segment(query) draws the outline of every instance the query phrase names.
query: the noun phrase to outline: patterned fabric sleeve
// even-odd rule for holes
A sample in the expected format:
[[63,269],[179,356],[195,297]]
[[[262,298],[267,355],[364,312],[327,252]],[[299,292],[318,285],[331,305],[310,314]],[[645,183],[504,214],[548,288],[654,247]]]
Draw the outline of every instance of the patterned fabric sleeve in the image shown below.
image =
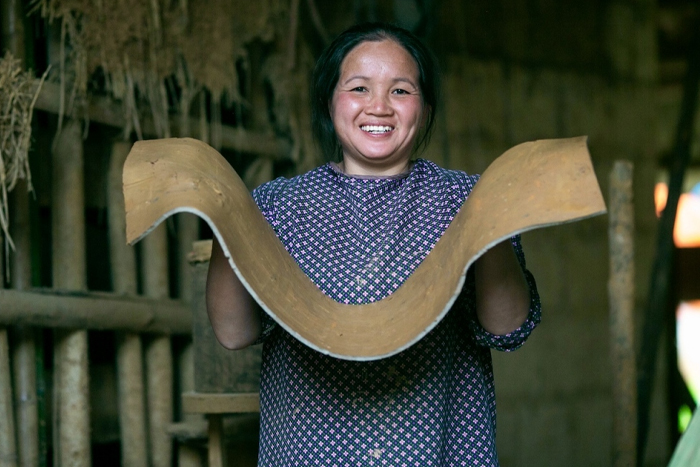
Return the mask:
[[[279,178],[264,184],[253,190],[252,194],[253,198],[264,217],[276,232],[275,205],[275,197],[286,184],[288,180],[283,178]],[[261,334],[253,345],[262,343],[277,329],[277,323],[260,307],[258,307],[261,321]]]
[[475,302],[475,293],[473,271],[471,270],[466,282],[463,294],[468,314],[468,324],[477,344],[497,350],[507,352],[516,350],[523,345],[531,333],[541,320],[541,304],[534,277],[526,268],[525,259],[519,235],[512,237],[511,241],[517,257],[525,275],[530,294],[530,306],[527,318],[520,327],[505,335],[496,335],[485,330],[476,317]]
[[[519,328],[505,335],[494,335],[483,328],[476,317],[475,300],[475,288],[473,266],[468,272],[462,292],[455,305],[463,314],[467,321],[466,325],[478,345],[501,351],[513,351],[523,345],[532,331],[539,323],[541,319],[541,305],[534,277],[526,268],[525,258],[521,244],[519,234],[511,239],[518,260],[524,272],[530,293],[530,309],[526,320]],[[453,180],[452,191],[453,195],[460,198],[460,203],[467,198],[479,179],[480,175],[469,175],[460,171],[448,171]]]

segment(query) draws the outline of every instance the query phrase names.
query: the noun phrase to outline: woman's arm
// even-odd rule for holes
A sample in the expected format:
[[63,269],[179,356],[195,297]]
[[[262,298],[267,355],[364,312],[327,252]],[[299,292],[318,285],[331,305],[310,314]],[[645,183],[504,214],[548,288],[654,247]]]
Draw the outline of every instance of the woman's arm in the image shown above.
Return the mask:
[[206,285],[206,300],[207,312],[217,340],[227,349],[242,349],[254,343],[261,334],[261,322],[258,306],[251,296],[242,284],[229,264],[218,241],[214,237]]
[[485,330],[494,335],[505,335],[519,328],[525,321],[529,312],[530,302],[529,289],[523,271],[512,246],[510,238],[498,244],[486,252],[475,264],[476,309],[478,319]]

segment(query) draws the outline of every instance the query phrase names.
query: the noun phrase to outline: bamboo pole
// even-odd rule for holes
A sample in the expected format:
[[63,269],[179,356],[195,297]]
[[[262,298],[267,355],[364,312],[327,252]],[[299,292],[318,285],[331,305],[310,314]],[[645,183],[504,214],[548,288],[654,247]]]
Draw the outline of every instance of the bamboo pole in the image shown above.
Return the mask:
[[[9,361],[9,352],[5,350],[9,348],[6,328],[0,328],[0,466],[9,466],[17,465],[13,461],[15,454],[15,435],[13,410],[11,393]],[[0,239],[3,243],[0,249],[0,289],[4,288],[5,277],[4,256],[4,237],[0,233]]]
[[18,465],[23,467],[36,466],[39,462],[39,428],[37,386],[36,355],[37,350],[36,339],[36,330],[28,326],[19,326],[14,329],[12,354],[14,393],[17,437],[18,441]]
[[[10,377],[9,346],[7,332],[6,328],[0,328],[0,467],[12,467],[16,465],[16,451],[14,419],[11,388]],[[4,257],[0,255],[0,289],[4,289],[5,278]],[[2,234],[0,234],[0,240],[4,241]],[[0,250],[4,250],[4,244]]]
[[[28,467],[37,465],[39,460],[39,429],[37,396],[36,343],[36,331],[33,327],[21,324],[14,327],[12,331],[12,350],[14,395],[19,465]],[[31,250],[30,211],[28,187],[26,181],[20,180],[14,190],[13,220],[11,225],[15,244],[15,251],[11,258],[12,268],[11,282],[14,290],[22,291],[31,288]]]
[[[148,453],[144,381],[142,358],[143,353],[141,338],[136,332],[117,332],[117,373],[122,466],[146,467],[148,463]],[[113,290],[118,295],[135,296],[137,292],[136,261],[134,248],[126,243],[123,193],[122,188],[122,168],[130,149],[131,143],[120,141],[113,144],[111,153],[108,183],[108,204],[110,251]]]
[[[14,384],[14,397],[15,423],[10,425],[2,424],[9,430],[12,425],[17,431],[16,435],[17,461],[20,466],[36,465],[38,461],[38,420],[36,390],[36,367],[35,363],[36,347],[33,329],[21,326],[11,331],[13,345],[10,351],[11,357],[8,363],[12,362],[12,379],[9,372],[0,371],[1,378]],[[25,180],[19,180],[14,189],[12,211],[13,217],[11,225],[15,246],[14,254],[6,260],[11,263],[11,280],[13,288],[18,289],[29,288],[31,280],[29,209],[28,187]],[[23,1],[18,0],[9,0],[2,3],[2,44],[5,50],[9,51],[26,66],[24,15]],[[0,259],[0,267],[4,267]]]
[[[179,253],[178,264],[181,278],[179,290],[180,299],[186,303],[191,303],[192,297],[192,267],[188,260],[188,254],[193,244],[198,238],[198,218],[190,213],[181,213],[177,219],[178,223],[178,235]],[[178,363],[180,388],[182,392],[194,391],[194,358],[193,343],[189,341],[180,355]],[[179,442],[177,447],[178,457],[178,463],[180,467],[201,467],[202,461],[200,454],[196,448]],[[181,419],[188,422],[203,421],[204,417],[200,414],[184,414]]]
[[[53,287],[60,290],[82,291],[86,289],[85,237],[82,134],[80,124],[70,119],[56,137],[52,163],[52,235],[53,257]],[[55,417],[54,424],[56,428],[54,451],[59,466],[90,466],[90,448],[89,413],[88,336],[86,330],[62,331],[58,330],[55,337],[54,398],[56,404],[54,408]]]
[[[9,352],[2,349],[9,349],[7,331],[4,327],[0,327],[0,466],[11,466],[16,464],[10,463],[15,455],[15,434],[13,410],[11,393],[9,361]],[[0,289],[4,288],[5,277],[4,256],[4,243],[0,249]],[[0,233],[0,241],[4,242],[4,238]]]
[[[180,387],[183,393],[194,391],[194,350],[191,341],[183,350],[179,360]],[[178,463],[179,467],[200,467],[202,464],[202,458],[197,448],[181,443],[178,446]],[[187,413],[183,415],[183,421],[193,423],[199,421],[204,422],[204,414],[199,414]]]
[[[10,376],[9,348],[7,332],[5,328],[0,327],[0,466],[5,467],[11,467],[15,465],[15,434],[13,410],[11,391]],[[0,249],[0,289],[4,288],[5,277],[4,256],[4,237],[0,233],[0,239],[3,243]]]
[[62,295],[32,291],[18,291],[7,289],[0,292],[0,325],[15,325],[20,324],[43,327],[70,329],[118,330],[138,332],[154,332],[170,334],[190,334],[192,330],[191,311],[182,302],[173,300],[154,300],[143,298],[120,297],[110,293],[91,292],[86,294]]
[[[193,293],[193,283],[192,268],[188,257],[193,245],[199,238],[199,219],[191,213],[181,213],[176,217],[178,228],[178,268],[180,280],[179,287],[179,297],[184,303],[191,304]],[[180,354],[178,362],[179,385],[181,393],[194,391],[194,352],[192,340],[189,340]],[[202,458],[198,449],[185,443],[179,442],[177,446],[178,467],[202,467]],[[192,121],[189,116],[189,109],[191,102],[182,100],[185,105],[181,106],[180,136],[191,136]],[[202,414],[181,414],[180,419],[186,422],[205,422]],[[208,139],[207,135],[202,135],[203,139]]]
[[[19,462],[19,466],[36,466],[39,460],[39,433],[36,356],[37,352],[36,329],[30,326],[20,324],[15,326],[12,332],[12,351],[14,395]],[[15,247],[11,260],[12,265],[11,283],[14,290],[23,291],[31,288],[31,238],[30,215],[30,198],[26,180],[19,180],[14,191],[13,219],[11,225]]]
[[12,397],[12,391],[10,373],[10,360],[7,329],[0,328],[0,467],[13,467],[17,465],[17,457]]
[[[151,463],[153,467],[170,467],[172,460],[172,442],[167,430],[173,419],[173,361],[170,340],[167,336],[157,335],[152,337],[145,350],[149,437],[151,445]],[[144,292],[147,297],[155,299],[163,299],[169,296],[167,234],[165,224],[161,224],[143,240],[143,265]]]
[[633,177],[633,164],[627,161],[616,161],[610,176],[610,203],[609,226],[610,258],[609,296],[610,308],[610,341],[613,387],[613,466],[618,467],[632,467],[636,465],[637,409],[636,369],[634,339],[634,212],[632,183]]

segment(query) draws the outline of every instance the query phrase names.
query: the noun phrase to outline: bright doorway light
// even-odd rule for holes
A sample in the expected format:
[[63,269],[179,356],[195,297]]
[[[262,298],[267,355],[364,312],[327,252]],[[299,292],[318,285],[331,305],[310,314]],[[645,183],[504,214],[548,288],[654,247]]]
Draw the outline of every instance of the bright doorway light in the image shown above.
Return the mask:
[[[700,300],[681,302],[676,312],[676,324],[677,358],[679,370],[696,405],[698,405],[700,394],[700,341],[698,337],[700,333]],[[686,405],[682,405],[678,414],[678,425],[679,433],[683,433],[687,427],[692,417],[692,410]]]
[[700,299],[695,301],[681,302],[676,312],[676,320],[677,346],[679,370],[685,381],[696,403],[700,394]]
[[[687,193],[681,194],[678,205],[677,213],[674,228],[674,242],[677,248],[693,248],[700,247],[700,183],[698,183]],[[660,215],[665,206],[668,195],[668,186],[664,183],[656,183],[654,196],[657,216],[661,216]]]

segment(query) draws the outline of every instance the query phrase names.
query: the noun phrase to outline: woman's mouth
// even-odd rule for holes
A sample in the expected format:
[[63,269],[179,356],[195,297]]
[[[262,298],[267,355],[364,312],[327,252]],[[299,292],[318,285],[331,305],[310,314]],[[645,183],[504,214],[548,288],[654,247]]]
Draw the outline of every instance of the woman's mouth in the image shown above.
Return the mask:
[[380,125],[362,125],[360,127],[362,131],[372,134],[382,134],[387,133],[394,130],[394,127],[390,126]]

